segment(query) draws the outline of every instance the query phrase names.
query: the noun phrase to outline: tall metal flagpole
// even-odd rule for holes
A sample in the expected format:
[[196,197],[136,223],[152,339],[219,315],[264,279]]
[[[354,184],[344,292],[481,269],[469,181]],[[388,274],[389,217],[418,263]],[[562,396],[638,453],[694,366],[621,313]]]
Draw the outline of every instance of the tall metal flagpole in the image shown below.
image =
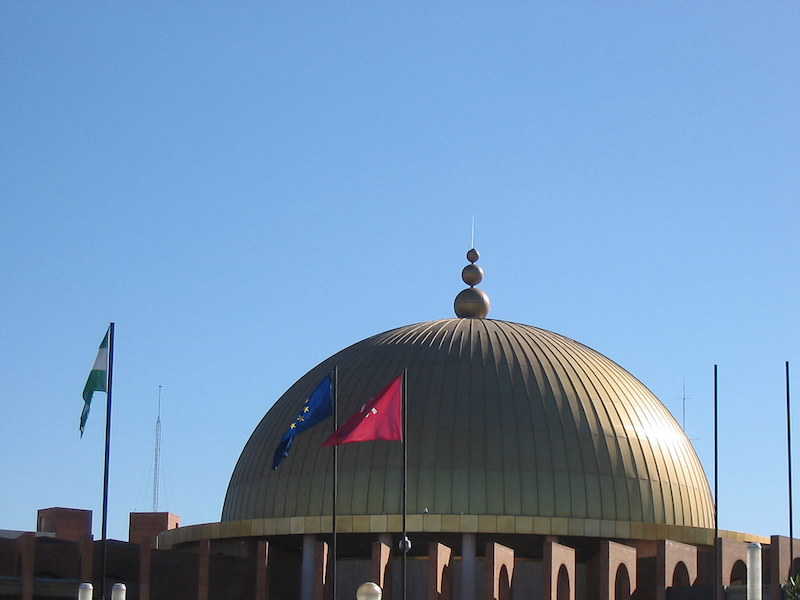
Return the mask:
[[715,363],[714,368],[714,503],[715,513],[714,517],[715,529],[714,543],[715,569],[714,590],[713,599],[718,600],[719,596],[720,568],[719,545],[718,493],[718,395],[717,372],[717,366]]
[[407,600],[407,554],[410,549],[410,542],[407,536],[407,369],[404,369],[402,375],[402,429],[403,451],[403,496],[402,500],[403,506],[403,536],[401,544],[402,554],[402,600]]
[[789,385],[789,362],[786,360],[785,367],[786,401],[787,419],[787,441],[788,463],[788,491],[789,513],[790,562],[790,578],[794,578],[794,563],[793,508],[792,485],[792,457],[791,434],[790,386]]
[[112,396],[114,341],[115,323],[111,322],[109,328],[108,363],[107,398],[106,423],[105,444],[104,475],[102,518],[102,566],[101,599],[106,600],[107,547],[108,495],[110,446],[111,422]]
[[[333,459],[334,463],[333,474],[333,490],[332,543],[331,551],[332,557],[331,576],[331,580],[332,591],[331,596],[332,600],[336,600],[337,586],[337,523],[338,501],[338,444],[333,446]],[[333,400],[334,422],[334,431],[338,430],[338,366],[335,366],[333,372]]]

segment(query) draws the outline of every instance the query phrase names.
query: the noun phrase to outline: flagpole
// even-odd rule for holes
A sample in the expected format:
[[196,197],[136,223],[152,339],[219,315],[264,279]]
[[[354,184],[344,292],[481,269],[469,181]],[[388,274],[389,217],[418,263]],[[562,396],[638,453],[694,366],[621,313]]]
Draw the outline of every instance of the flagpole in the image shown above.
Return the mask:
[[[331,578],[332,592],[331,596],[332,600],[336,600],[337,576],[337,524],[338,502],[338,445],[333,446],[333,487],[332,546],[331,550],[332,556],[332,565]],[[334,431],[338,430],[338,364],[333,371],[333,399],[334,421]]]
[[109,326],[107,397],[106,423],[105,444],[104,473],[103,499],[102,516],[102,566],[101,599],[106,600],[107,545],[108,497],[109,469],[110,445],[111,423],[112,397],[113,364],[115,323],[111,322]]
[[714,504],[715,512],[714,516],[715,534],[714,542],[715,552],[715,561],[714,600],[718,600],[719,596],[720,570],[719,543],[718,495],[718,394],[717,371],[717,366],[715,363],[714,368]]
[[792,453],[791,438],[791,421],[790,398],[789,373],[789,362],[786,360],[785,367],[786,402],[787,418],[787,439],[788,461],[788,489],[789,515],[790,559],[790,580],[795,576],[794,555],[793,530],[793,509],[792,486],[792,462],[791,457]]
[[404,369],[402,375],[402,422],[403,458],[403,512],[402,571],[402,600],[407,600],[407,554],[410,549],[410,544],[407,535],[407,369]]
[[[403,538],[400,544],[400,550],[403,554],[403,564],[405,572],[405,553],[411,548],[407,536],[406,519],[407,460],[405,428],[406,414],[405,392],[406,370],[402,374],[397,376],[378,393],[362,406],[360,410],[349,419],[321,444],[321,446],[337,446],[343,444],[376,440],[402,441],[403,445]],[[334,487],[334,498],[338,503],[338,455],[334,463],[335,478]],[[335,412],[338,426],[338,408]],[[335,520],[338,506],[334,511]],[[337,523],[334,519],[334,531]],[[402,585],[405,589],[405,577]]]

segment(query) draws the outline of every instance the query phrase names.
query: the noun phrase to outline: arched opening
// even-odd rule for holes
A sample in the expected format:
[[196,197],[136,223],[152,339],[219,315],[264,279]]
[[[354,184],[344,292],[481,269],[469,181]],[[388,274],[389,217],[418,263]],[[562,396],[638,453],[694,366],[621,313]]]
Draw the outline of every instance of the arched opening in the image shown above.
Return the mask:
[[508,570],[504,564],[501,568],[499,575],[498,588],[498,596],[499,600],[511,600],[511,595],[510,580]]
[[616,573],[614,587],[614,600],[630,600],[631,596],[630,581],[628,570],[624,564],[620,564]]
[[790,568],[786,575],[787,580],[792,576],[796,576],[800,575],[800,557],[794,557],[793,562],[793,569]]
[[688,569],[683,561],[679,561],[676,565],[673,574],[671,587],[687,587],[691,585]]
[[737,560],[733,566],[732,571],[731,569],[730,585],[736,586],[737,585],[747,585],[747,571],[746,564],[741,560]]
[[557,578],[556,595],[556,600],[570,600],[571,588],[571,584],[566,566],[562,564],[559,569]]

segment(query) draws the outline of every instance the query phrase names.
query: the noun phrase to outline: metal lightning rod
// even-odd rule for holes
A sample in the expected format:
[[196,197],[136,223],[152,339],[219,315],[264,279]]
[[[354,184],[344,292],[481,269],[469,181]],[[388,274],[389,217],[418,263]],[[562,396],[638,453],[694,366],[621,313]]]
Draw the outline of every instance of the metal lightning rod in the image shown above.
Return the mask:
[[161,421],[160,416],[161,400],[162,386],[158,386],[158,413],[155,430],[154,472],[153,493],[153,512],[158,512],[159,490],[160,453],[161,437]]

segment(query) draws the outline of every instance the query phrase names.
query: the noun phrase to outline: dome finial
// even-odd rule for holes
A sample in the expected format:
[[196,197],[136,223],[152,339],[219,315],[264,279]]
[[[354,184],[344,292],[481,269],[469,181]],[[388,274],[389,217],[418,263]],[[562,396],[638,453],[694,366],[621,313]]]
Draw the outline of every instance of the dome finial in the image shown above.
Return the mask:
[[480,255],[476,249],[473,248],[468,251],[466,256],[470,264],[465,267],[462,271],[462,280],[471,287],[461,291],[456,297],[454,305],[456,316],[460,318],[485,318],[489,312],[490,306],[490,302],[488,296],[481,290],[473,286],[480,283],[483,278],[483,269],[474,263],[479,259]]

